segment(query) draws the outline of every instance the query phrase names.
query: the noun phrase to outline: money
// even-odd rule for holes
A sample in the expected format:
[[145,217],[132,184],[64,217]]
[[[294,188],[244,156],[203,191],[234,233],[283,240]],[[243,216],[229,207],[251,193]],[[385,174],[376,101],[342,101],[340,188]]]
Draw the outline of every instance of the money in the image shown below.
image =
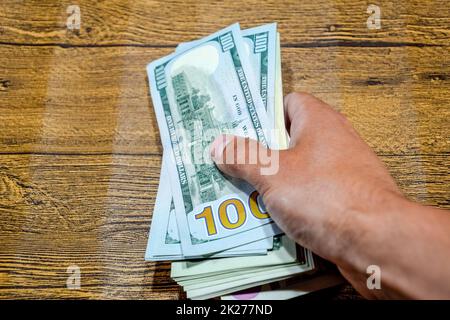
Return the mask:
[[[162,261],[169,260],[173,261],[186,259],[182,250],[176,221],[173,201],[170,187],[166,161],[163,160],[161,170],[160,182],[153,212],[152,223],[147,248],[145,255],[145,260],[158,261]],[[207,256],[199,256],[193,258],[212,258],[247,255],[262,255],[267,253],[267,250],[273,248],[273,237],[246,244],[237,248],[227,250]]]
[[[268,121],[260,94],[255,86],[254,75],[244,50],[239,25],[235,24],[203,39],[185,49],[153,62],[147,68],[151,86],[152,98],[170,174],[170,182],[179,234],[184,255],[193,257],[213,253],[272,236],[281,233],[267,213],[258,206],[250,206],[251,201],[258,201],[259,196],[253,187],[241,180],[222,176],[209,157],[208,147],[214,138],[221,133],[230,133],[259,140],[263,145],[269,145],[269,138],[265,129]],[[230,210],[232,212],[236,219],[230,219]]]
[[[279,293],[280,297],[294,297],[303,288],[311,288],[310,279],[297,276],[312,274],[316,271],[315,259],[310,251],[299,246],[281,232],[271,219],[255,189],[244,181],[225,176],[219,171],[209,157],[209,144],[220,134],[227,133],[259,140],[265,146],[282,149],[287,148],[288,142],[284,121],[281,63],[280,37],[275,24],[269,24],[241,31],[238,23],[201,39],[179,44],[174,53],[150,63],[147,68],[152,98],[164,152],[159,186],[154,208],[145,259],[152,261],[171,261],[171,277],[181,285],[190,299],[205,299],[221,296],[225,299],[234,298],[233,292],[265,285],[265,290],[259,297],[270,297],[274,283],[290,284],[287,292]],[[324,281],[316,280],[316,288],[324,287]],[[297,282],[302,283],[292,289]]]
[[280,36],[277,32],[276,43],[277,48],[276,53],[275,83],[275,91],[274,96],[275,96],[273,116],[274,117],[275,135],[278,142],[279,149],[287,149],[289,145],[289,138],[285,129],[285,121],[283,99],[282,73],[281,60],[281,53]]
[[221,259],[211,259],[199,261],[185,261],[172,263],[171,276],[173,278],[179,278],[198,275],[212,274],[218,272],[224,272],[237,269],[238,268],[258,268],[264,266],[270,266],[286,264],[296,262],[297,254],[295,242],[284,236],[276,239],[274,242],[274,249],[267,253],[267,255],[254,257],[255,256]]
[[255,80],[265,107],[270,127],[275,129],[276,127],[274,111],[275,113],[275,92],[276,88],[275,84],[277,63],[276,56],[276,44],[277,38],[276,23],[270,24],[248,29],[242,31],[242,35],[244,42],[247,46],[246,51],[249,56],[249,60],[255,73]]
[[[281,69],[281,65],[275,55],[279,55],[279,50],[275,50],[277,37],[276,28],[276,23],[270,24],[249,29],[242,31],[242,35],[246,49],[246,53],[255,73],[254,77],[266,110],[271,116],[274,112],[275,106],[275,85],[269,85],[269,83],[274,83],[274,79],[277,78],[277,84],[281,86],[281,73],[277,71],[277,66]],[[155,207],[153,215],[153,220],[156,226],[166,226],[164,235],[162,228],[155,228],[150,234],[146,256],[146,260],[182,260],[186,258],[182,253],[176,221],[173,201],[172,197],[168,180],[169,179],[165,157],[163,157],[163,162],[161,172],[161,182],[159,188]],[[266,249],[271,249],[273,245],[272,236],[237,248],[210,255],[211,258],[216,257],[257,254],[262,254],[266,253]],[[179,52],[193,46],[197,41],[186,43],[182,43],[176,47],[176,51]],[[283,123],[277,127],[284,128],[284,116]],[[282,103],[282,92],[280,98]],[[196,258],[192,256],[189,258]],[[278,130],[284,132],[284,130]]]
[[231,294],[221,296],[221,300],[285,300],[297,297],[319,290],[342,284],[344,280],[341,276],[335,273],[324,273],[324,274],[309,276],[300,276],[273,282],[260,286],[258,286],[244,292],[238,292]]
[[[275,128],[274,115],[274,106],[275,86],[274,86],[276,74],[276,65],[277,61],[276,56],[277,40],[276,23],[272,23],[240,31],[245,47],[245,52],[251,65],[254,75],[255,82],[258,89],[268,116],[268,121],[272,123],[270,127]],[[197,44],[199,40],[190,42],[182,43],[177,46],[176,51],[184,50]]]
[[204,299],[225,294],[257,285],[273,281],[276,279],[290,277],[296,274],[308,272],[314,269],[314,261],[310,251],[299,247],[291,240],[285,236],[274,239],[274,248],[266,256],[256,257],[240,257],[232,258],[212,259],[200,261],[190,261],[176,262],[172,263],[171,277],[181,285],[188,294],[188,297],[194,299]]

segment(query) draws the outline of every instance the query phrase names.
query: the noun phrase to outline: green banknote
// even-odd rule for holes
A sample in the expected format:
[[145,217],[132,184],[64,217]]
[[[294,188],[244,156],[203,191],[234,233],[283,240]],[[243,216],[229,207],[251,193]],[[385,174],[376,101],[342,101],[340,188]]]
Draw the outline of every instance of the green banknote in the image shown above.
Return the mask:
[[258,270],[256,270],[251,274],[246,277],[239,277],[232,281],[220,282],[211,286],[191,287],[184,287],[187,293],[187,297],[193,299],[206,299],[230,293],[237,290],[241,290],[258,285],[288,278],[311,270],[310,266],[298,265],[286,265],[270,270],[258,272]]
[[239,26],[235,24],[199,41],[191,47],[153,62],[147,67],[154,107],[157,117],[165,153],[168,153],[170,180],[177,223],[183,254],[188,257],[213,253],[272,236],[281,232],[272,222],[253,187],[238,179],[232,179],[221,174],[209,158],[208,148],[212,140],[220,133],[230,133],[259,140],[264,145],[268,145],[270,141],[265,108],[257,87],[241,36]]
[[277,48],[276,53],[275,90],[275,98],[273,116],[275,131],[275,136],[278,142],[279,149],[287,149],[289,145],[289,140],[288,135],[285,128],[285,119],[284,112],[283,95],[282,76],[281,55],[280,34],[277,32],[276,43]]
[[[191,298],[198,299],[211,297],[249,288],[257,285],[276,281],[278,276],[285,280],[296,274],[308,272],[314,268],[314,261],[310,251],[296,246],[294,242],[285,236],[274,238],[273,250],[269,251],[266,256],[256,257],[242,257],[196,261],[173,262],[171,275],[188,293]],[[277,34],[276,59],[275,95],[274,112],[276,118],[275,125],[279,132],[277,136],[280,148],[287,148],[287,138],[284,128],[283,96],[281,81],[280,41]],[[221,290],[215,289],[219,285],[228,284]],[[303,251],[303,258],[299,258],[297,250]]]
[[276,237],[274,243],[274,248],[265,256],[236,257],[224,259],[211,259],[199,261],[182,261],[172,263],[171,273],[171,277],[177,280],[181,279],[184,277],[189,277],[202,275],[206,276],[210,274],[221,272],[229,272],[241,268],[254,268],[256,269],[265,266],[272,266],[292,263],[296,262],[297,257],[296,244],[286,236]]
[[248,29],[242,31],[242,35],[246,46],[246,51],[251,58],[249,59],[255,74],[256,85],[257,85],[266,110],[268,119],[270,123],[271,128],[276,129],[274,111],[275,113],[275,104],[276,78],[276,68],[278,65],[276,58],[277,47],[276,40],[277,36],[276,23],[272,23]]
[[[145,260],[152,261],[161,261],[168,260],[172,261],[179,260],[184,260],[185,258],[182,252],[178,229],[176,221],[174,205],[170,186],[169,173],[166,167],[167,161],[162,161],[160,181],[152,217],[152,222],[145,255]],[[210,258],[229,257],[253,255],[263,255],[267,253],[267,249],[272,249],[273,245],[273,237],[268,238],[213,254],[208,256],[200,256],[197,258]]]
[[[276,113],[275,104],[280,107],[274,98],[279,91],[276,86],[281,85],[280,71],[279,54],[279,41],[277,46],[276,22],[242,31],[246,53],[251,64],[256,82],[270,121],[276,123],[272,118]],[[155,207],[153,212],[152,227],[145,256],[146,260],[184,260],[185,257],[182,252],[176,220],[174,206],[172,197],[169,182],[169,174],[163,157],[160,182]],[[239,247],[223,251],[209,256],[209,258],[264,254],[273,247],[273,239],[270,237],[265,239],[256,241]],[[176,47],[176,51],[181,51],[193,46],[197,41],[182,43]],[[276,80],[275,86],[270,84]],[[275,132],[277,140],[279,134]],[[285,128],[283,123],[281,128]]]
[[[256,83],[255,83],[259,90],[264,105],[267,112],[268,120],[272,123],[271,127],[275,129],[274,104],[274,98],[276,89],[274,85],[276,78],[276,69],[278,65],[277,61],[277,23],[273,23],[242,30],[241,32],[246,53],[249,59]],[[196,40],[191,42],[182,43],[177,46],[176,51],[184,50],[195,45],[200,40]]]
[[[279,280],[284,281],[299,273],[304,274],[314,268],[314,261],[310,251],[297,247],[293,241],[284,236],[270,236],[264,239],[243,244],[219,251],[204,253],[203,249],[192,250],[184,255],[178,222],[179,218],[176,209],[176,196],[172,197],[173,174],[170,169],[173,162],[178,170],[173,143],[169,149],[161,132],[164,148],[164,155],[159,188],[154,211],[145,260],[184,260],[188,258],[201,258],[202,260],[181,261],[172,263],[172,276],[185,290],[190,298],[203,299],[225,294]],[[259,92],[261,102],[256,113],[262,114],[260,106],[264,107],[267,117],[261,126],[275,129],[270,137],[265,133],[266,143],[270,140],[277,142],[278,148],[283,149],[288,145],[284,122],[280,43],[279,35],[276,31],[276,23],[240,31],[241,41],[235,41],[236,51],[242,65],[247,65],[247,80],[253,88]],[[196,80],[189,79],[189,85],[181,86],[183,90],[176,89],[172,92],[182,92],[183,95],[175,94],[176,107],[173,113],[181,113],[179,103],[184,97],[184,104],[201,105],[215,99],[210,97],[202,102],[198,97],[204,94],[204,85],[194,86],[190,84]],[[195,134],[189,133],[187,139],[183,132],[176,137],[189,142],[191,147],[205,144],[198,144],[198,140],[204,140],[206,136],[199,138],[198,131],[205,131],[203,111],[200,123],[189,120]],[[182,55],[206,45],[214,35],[208,38],[178,45],[174,56]],[[224,210],[230,222],[239,222],[239,214],[235,205],[230,211]],[[199,69],[209,62],[203,56],[200,68],[197,62],[187,64],[188,69]],[[233,130],[240,126],[230,128],[221,126],[220,132],[240,134]],[[155,69],[153,79],[149,64],[148,69],[150,84],[157,79],[157,73]],[[264,206],[255,199],[260,212],[264,212]],[[169,131],[169,138],[173,137],[172,133],[179,134],[177,130]],[[154,87],[151,89],[155,106]],[[216,109],[217,104],[211,103],[212,109]],[[196,154],[195,148],[190,148],[191,153]],[[200,74],[202,70],[195,70],[195,75]],[[205,167],[194,166],[195,169],[205,169]],[[190,113],[197,111],[194,106]],[[187,156],[187,166],[191,165]],[[225,29],[215,34],[222,34]],[[167,155],[174,157],[167,160]],[[246,132],[244,136],[252,136]],[[255,138],[259,139],[258,131]],[[181,146],[181,152],[186,150]],[[164,81],[168,78],[165,74]]]
[[346,281],[339,274],[332,272],[322,274],[306,276],[302,275],[280,281],[276,281],[262,286],[258,286],[244,292],[241,292],[225,295],[220,298],[223,300],[285,300],[290,299],[307,294],[311,292],[324,289],[344,283]]

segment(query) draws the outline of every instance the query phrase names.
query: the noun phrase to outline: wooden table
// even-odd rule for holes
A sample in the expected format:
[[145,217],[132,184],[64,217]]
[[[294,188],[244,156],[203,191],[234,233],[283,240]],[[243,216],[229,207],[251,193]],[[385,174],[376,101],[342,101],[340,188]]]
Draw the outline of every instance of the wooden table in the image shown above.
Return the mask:
[[[374,1],[381,7],[381,29],[368,29],[366,22],[368,1],[258,1],[186,1],[122,0],[100,1],[77,0],[81,14],[81,30],[69,30],[66,25],[69,14],[65,11],[72,1],[10,1],[0,3],[0,298],[99,298],[176,299],[182,296],[181,290],[169,277],[170,263],[145,263],[143,259],[159,177],[162,149],[148,88],[145,67],[148,62],[171,52],[178,43],[203,36],[237,21],[241,22],[242,28],[277,21],[281,35],[284,92],[308,91],[327,101],[345,114],[386,164],[409,198],[428,204],[450,209],[450,94],[450,61],[449,57],[450,17],[448,1]],[[72,265],[80,266],[82,288],[73,291],[66,287],[67,268]],[[341,298],[353,290],[344,287],[326,298]]]

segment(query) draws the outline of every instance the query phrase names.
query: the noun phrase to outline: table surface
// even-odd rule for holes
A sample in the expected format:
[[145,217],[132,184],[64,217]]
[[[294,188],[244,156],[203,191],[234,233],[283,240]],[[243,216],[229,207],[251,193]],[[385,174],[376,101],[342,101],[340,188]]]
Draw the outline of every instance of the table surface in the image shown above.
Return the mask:
[[[176,299],[183,296],[181,289],[169,278],[170,264],[145,262],[143,258],[159,179],[162,149],[148,88],[145,67],[148,62],[172,52],[178,43],[201,37],[239,20],[243,28],[276,21],[281,35],[284,92],[308,91],[328,102],[345,114],[385,163],[406,195],[415,201],[450,209],[450,94],[450,61],[449,57],[450,11],[447,0],[425,1],[381,1],[381,30],[367,29],[367,1],[352,0],[332,1],[212,1],[206,0],[186,1],[122,0],[100,1],[77,0],[81,13],[81,30],[67,30],[68,8],[72,1],[3,1],[0,5],[0,298],[97,298]],[[80,266],[82,288],[73,291],[66,288],[67,268],[72,265]],[[350,287],[345,287],[325,296],[330,299],[356,296]]]

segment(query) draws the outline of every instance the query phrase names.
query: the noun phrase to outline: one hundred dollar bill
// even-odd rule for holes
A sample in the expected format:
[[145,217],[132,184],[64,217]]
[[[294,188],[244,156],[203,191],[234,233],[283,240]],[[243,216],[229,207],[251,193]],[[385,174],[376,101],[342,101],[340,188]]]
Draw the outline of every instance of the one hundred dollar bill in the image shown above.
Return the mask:
[[312,267],[303,265],[294,264],[292,265],[285,265],[275,268],[268,268],[272,270],[255,270],[250,274],[246,276],[239,276],[234,279],[230,279],[227,281],[218,281],[210,284],[208,283],[204,286],[186,286],[184,288],[187,293],[187,297],[193,299],[206,299],[230,293],[238,290],[242,290],[263,284],[279,280],[287,279],[295,275],[301,274],[310,271]]
[[[277,68],[282,66],[278,63],[279,55],[279,42],[277,47],[276,36],[276,23],[272,23],[242,31],[246,52],[250,61],[263,103],[269,116],[269,121],[273,121],[274,130],[276,129],[275,122],[271,118],[277,113],[274,109],[276,104],[275,97],[277,90],[276,85],[282,85],[277,81],[282,79],[278,77],[280,72]],[[171,194],[167,166],[163,157],[160,182],[152,222],[155,226],[150,234],[146,255],[146,260],[184,260],[185,258],[182,253],[176,221],[173,201]],[[212,258],[245,255],[254,255],[265,254],[268,249],[272,249],[274,240],[270,237],[265,239],[253,242],[245,245],[238,248],[226,250],[210,256]],[[181,51],[193,46],[197,41],[182,43],[177,46],[176,51]],[[284,121],[281,128],[284,129]],[[170,210],[168,214],[167,207]],[[204,258],[203,255],[198,258]]]
[[[172,174],[165,168],[170,167],[169,161],[163,159],[160,184],[154,210],[151,229],[146,254],[146,260],[179,260],[189,258],[212,258],[229,257],[225,259],[209,259],[201,261],[185,261],[172,263],[172,276],[188,293],[188,298],[201,299],[221,295],[266,283],[290,278],[295,274],[307,272],[315,267],[310,250],[296,247],[294,242],[285,236],[271,237],[210,254],[197,256],[193,254],[183,255],[181,239],[175,212],[175,202],[172,198],[170,182]],[[259,91],[263,106],[269,116],[266,123],[271,128],[277,128],[274,137],[278,143],[278,147],[282,149],[287,148],[287,137],[284,127],[283,97],[282,88],[280,42],[275,23],[245,30],[241,32],[242,40],[241,44],[247,57],[248,67],[248,77],[253,79],[255,85]],[[204,45],[205,38],[194,42],[180,44],[175,52],[181,54]],[[267,253],[267,247],[272,248],[267,255],[259,256],[239,256]],[[304,259],[297,260],[301,251]],[[268,247],[266,240],[273,240]]]
[[[276,57],[277,39],[277,23],[271,23],[243,30],[242,29],[241,33],[245,47],[245,52],[249,59],[257,86],[259,90],[264,105],[267,112],[268,120],[272,123],[270,127],[275,128],[274,106],[275,86],[277,61]],[[182,51],[195,45],[199,40],[195,40],[190,42],[181,43],[177,46],[176,51]]]
[[[177,226],[169,178],[169,173],[166,167],[166,161],[162,161],[160,181],[152,217],[152,222],[145,256],[145,260],[149,261],[182,260],[187,259],[183,254]],[[253,255],[263,255],[267,253],[267,250],[273,248],[273,236],[265,239],[256,241],[236,248],[230,249],[207,256],[191,257],[192,258],[210,258],[229,257]]]
[[178,229],[184,256],[197,256],[220,251],[265,238],[280,232],[264,209],[254,188],[240,180],[223,176],[209,159],[208,148],[213,139],[221,133],[230,133],[259,140],[264,145],[268,145],[269,141],[267,119],[263,102],[256,86],[241,36],[239,26],[235,24],[199,41],[193,46],[153,62],[147,68],[154,105],[165,153],[169,153],[170,178]]
[[[251,275],[255,272],[264,269],[266,273],[271,268],[280,268],[296,265],[301,267],[293,269],[297,271],[300,270],[306,272],[314,268],[314,261],[310,251],[296,246],[295,242],[290,239],[286,236],[276,236],[274,240],[273,250],[269,251],[266,256],[258,257],[241,257],[200,261],[190,261],[176,262],[172,263],[172,268],[171,275],[179,284],[188,286],[186,288],[192,288],[192,284],[198,283],[204,286],[212,285],[210,281],[215,280],[230,281],[236,277],[241,277],[240,281],[237,285],[242,288],[251,286],[246,281],[244,275]],[[283,115],[283,100],[282,91],[277,88],[275,96],[275,109],[279,108]],[[286,135],[283,134],[278,137],[280,146],[286,146]],[[276,70],[276,75],[277,86],[281,86],[281,70]],[[277,128],[284,128],[284,116],[281,121],[276,121]],[[280,57],[280,42],[277,40],[276,56]],[[278,57],[277,61],[277,68],[282,69]],[[279,110],[275,110],[275,114],[280,114]],[[233,291],[239,290],[233,287]],[[269,279],[266,281],[274,281]]]
[[278,142],[279,149],[287,149],[289,145],[289,137],[286,130],[285,123],[284,109],[283,98],[282,74],[281,55],[280,34],[277,32],[276,47],[277,47],[276,54],[275,90],[275,101],[273,116],[275,123],[274,125],[277,130],[275,132],[276,138]]
[[210,274],[226,272],[229,273],[234,270],[242,268],[259,268],[263,266],[275,266],[297,262],[297,258],[296,243],[285,236],[275,238],[273,251],[268,252],[266,256],[235,257],[224,259],[211,259],[200,261],[182,261],[172,263],[171,273],[171,277],[177,280],[188,277],[199,276],[206,276]]
[[255,287],[250,290],[248,289],[243,292],[238,292],[227,295],[221,297],[222,300],[285,300],[290,299],[310,293],[319,290],[339,285],[345,282],[343,278],[339,274],[333,273],[327,273],[308,277],[299,276],[301,277],[295,277],[280,281],[272,282],[262,286]]
[[276,39],[277,38],[276,23],[272,23],[248,29],[242,31],[242,35],[246,46],[246,50],[255,73],[255,77],[263,103],[267,112],[267,116],[270,123],[271,128],[276,128],[274,111],[275,113],[275,93],[276,87],[275,83],[276,77],[276,68],[277,64],[276,57],[277,46]]
[[[249,288],[266,283],[289,278],[301,274],[310,274],[315,267],[314,260],[311,252],[303,248],[299,248],[296,254],[301,253],[302,258],[299,257],[290,263],[272,264],[266,265],[262,264],[246,268],[235,269],[231,269],[224,273],[209,273],[201,275],[196,275],[174,278],[178,283],[183,286],[189,298],[198,299],[205,299]],[[228,259],[218,259],[224,262]]]

